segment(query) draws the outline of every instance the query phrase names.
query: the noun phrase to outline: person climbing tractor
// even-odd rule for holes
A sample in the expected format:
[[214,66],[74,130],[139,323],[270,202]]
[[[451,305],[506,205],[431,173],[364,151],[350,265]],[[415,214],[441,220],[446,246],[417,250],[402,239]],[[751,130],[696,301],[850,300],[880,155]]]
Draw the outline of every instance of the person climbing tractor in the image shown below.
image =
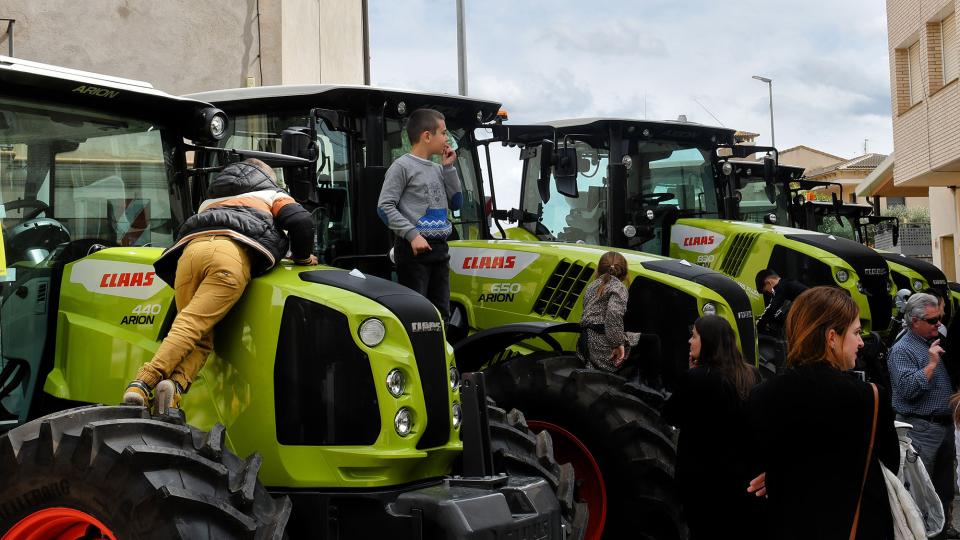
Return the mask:
[[756,277],[756,290],[767,297],[772,297],[763,312],[757,320],[757,327],[759,331],[770,334],[779,333],[777,327],[782,326],[789,308],[789,303],[796,299],[800,294],[807,290],[807,286],[797,281],[789,279],[782,279],[772,268],[759,271]]
[[151,393],[156,389],[158,410],[179,406],[180,396],[188,391],[193,380],[204,364],[213,347],[213,328],[230,310],[239,299],[251,278],[269,271],[291,248],[293,263],[300,265],[315,265],[318,261],[313,253],[313,223],[309,213],[277,185],[274,170],[262,161],[251,158],[227,166],[211,183],[197,214],[188,218],[179,231],[177,242],[165,251],[154,265],[158,276],[174,288],[178,313],[169,331],[152,359],[141,367],[123,395],[123,404],[146,406],[151,402]]

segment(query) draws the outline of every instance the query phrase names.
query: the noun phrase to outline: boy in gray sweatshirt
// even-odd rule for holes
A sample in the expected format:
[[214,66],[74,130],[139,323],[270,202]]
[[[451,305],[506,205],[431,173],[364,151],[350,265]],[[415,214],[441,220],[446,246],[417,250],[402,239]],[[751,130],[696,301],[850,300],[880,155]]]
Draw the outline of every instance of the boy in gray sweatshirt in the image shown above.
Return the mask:
[[[447,132],[444,116],[434,109],[417,109],[409,115],[406,130],[412,147],[410,152],[395,160],[387,170],[378,203],[377,214],[396,236],[394,253],[399,282],[425,296],[437,307],[444,321],[449,319],[449,257],[447,239],[453,230],[448,218],[448,210],[458,210],[462,204],[461,183],[455,166],[456,154],[447,142]],[[429,160],[434,155],[441,156],[442,166]]]

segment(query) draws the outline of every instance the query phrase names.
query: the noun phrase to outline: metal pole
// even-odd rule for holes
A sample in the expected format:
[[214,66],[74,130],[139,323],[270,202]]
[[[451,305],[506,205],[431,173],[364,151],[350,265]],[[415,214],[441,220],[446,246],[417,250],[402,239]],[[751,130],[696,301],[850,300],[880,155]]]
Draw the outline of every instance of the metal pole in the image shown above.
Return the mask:
[[14,27],[15,19],[5,18],[0,18],[0,21],[6,21],[8,24],[7,30],[8,38],[8,56],[13,57],[14,55]]
[[773,109],[772,88],[772,80],[768,80],[769,98],[770,113],[771,133],[771,146],[776,147],[775,141],[774,130],[774,113]]
[[463,96],[466,96],[468,92],[467,77],[466,42],[465,29],[465,11],[464,0],[457,0],[457,42],[458,64],[458,93]]

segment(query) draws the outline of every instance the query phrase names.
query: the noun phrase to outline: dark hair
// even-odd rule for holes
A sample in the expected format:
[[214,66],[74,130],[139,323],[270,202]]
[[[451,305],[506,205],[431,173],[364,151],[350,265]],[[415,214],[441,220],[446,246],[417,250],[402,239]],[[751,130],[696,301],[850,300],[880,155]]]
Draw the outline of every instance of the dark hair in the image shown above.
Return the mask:
[[427,108],[415,109],[409,116],[406,125],[407,134],[411,145],[419,142],[423,132],[427,131],[434,133],[439,126],[439,122],[445,120],[444,115],[438,111]]
[[774,270],[770,269],[765,269],[758,272],[755,279],[756,287],[757,291],[763,294],[763,290],[765,283],[768,278],[775,277],[780,277]]
[[751,389],[757,382],[753,370],[746,364],[740,351],[737,347],[736,337],[732,328],[726,319],[715,315],[705,315],[695,321],[694,326],[700,338],[701,347],[698,365],[707,367],[720,373],[722,377],[733,385],[742,400],[746,400]]
[[597,292],[598,299],[602,294],[606,285],[612,276],[622,281],[626,278],[628,271],[627,261],[623,255],[618,252],[610,251],[603,254],[598,262],[597,275],[602,282]]
[[790,366],[798,366],[826,361],[842,370],[841,359],[833,358],[827,345],[827,333],[831,329],[842,336],[850,326],[856,322],[859,316],[859,309],[856,303],[846,291],[835,287],[819,286],[811,288],[800,294],[792,304],[785,322],[787,344],[788,342],[787,361]]

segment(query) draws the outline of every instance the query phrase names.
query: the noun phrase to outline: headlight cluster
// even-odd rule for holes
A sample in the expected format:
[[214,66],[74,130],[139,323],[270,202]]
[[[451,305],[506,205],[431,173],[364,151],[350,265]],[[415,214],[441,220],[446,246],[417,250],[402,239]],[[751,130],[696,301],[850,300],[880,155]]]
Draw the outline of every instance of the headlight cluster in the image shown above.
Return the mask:
[[708,303],[703,304],[702,311],[703,315],[716,315],[717,311],[716,306],[712,303]]
[[838,283],[845,283],[849,278],[849,273],[845,270],[841,269],[837,270],[835,276]]
[[397,434],[404,438],[411,433],[413,423],[412,418],[412,413],[410,409],[406,407],[402,407],[395,415],[394,424]]
[[398,369],[393,369],[388,374],[386,380],[386,385],[389,393],[393,396],[398,398],[405,392],[405,378],[402,372]]
[[919,292],[920,291],[924,288],[923,283],[922,281],[918,279],[914,279],[912,283],[914,290],[915,291]]
[[376,318],[369,318],[362,322],[357,333],[362,343],[371,348],[380,344],[384,339],[386,330],[382,321]]

